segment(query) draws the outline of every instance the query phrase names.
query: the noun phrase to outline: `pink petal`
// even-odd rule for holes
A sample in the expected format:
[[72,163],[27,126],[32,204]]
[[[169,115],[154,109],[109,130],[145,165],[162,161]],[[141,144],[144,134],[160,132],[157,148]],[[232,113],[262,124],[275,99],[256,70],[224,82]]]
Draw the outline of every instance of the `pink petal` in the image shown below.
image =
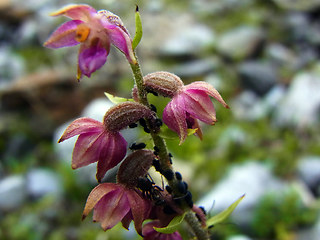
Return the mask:
[[205,92],[205,93],[219,101],[224,107],[229,108],[228,106],[223,99],[217,90],[211,85],[205,82],[201,81],[198,81],[194,82],[185,86],[185,90],[187,91],[192,90],[197,90]]
[[70,124],[64,132],[60,139],[59,138],[59,143],[74,136],[85,133],[95,133],[104,131],[104,128],[102,123],[93,119],[84,117],[85,118],[81,118],[77,119]]
[[163,112],[163,120],[166,125],[171,129],[179,134],[180,139],[180,143],[179,144],[183,143],[187,136],[187,128],[186,117],[186,113],[184,109],[184,102],[179,99],[181,97],[177,96],[176,95],[169,103],[165,108]]
[[45,47],[52,48],[57,48],[73,46],[79,44],[79,42],[75,40],[76,34],[76,29],[78,25],[82,23],[82,21],[78,20],[73,20],[67,22],[63,24],[58,27],[44,44]]
[[135,227],[136,230],[138,234],[142,235],[142,224],[149,214],[148,214],[151,208],[151,205],[147,203],[144,199],[140,198],[142,197],[134,191],[132,190],[128,190],[127,193],[127,195],[132,214]]
[[92,7],[88,5],[82,4],[70,4],[55,12],[50,15],[53,16],[58,16],[63,15],[72,19],[81,20],[85,22],[89,21],[96,12],[96,10]]
[[93,189],[90,193],[87,199],[87,201],[83,212],[82,219],[84,219],[91,211],[95,206],[104,196],[110,192],[117,190],[119,187],[119,185],[112,183],[102,183],[104,184],[100,184]]
[[186,111],[192,115],[193,117],[198,119],[208,124],[214,124],[216,121],[216,114],[215,109],[212,102],[210,98],[207,94],[202,91],[196,90],[189,90],[180,94],[184,101],[185,105],[185,111]]
[[103,147],[100,152],[99,157],[97,168],[97,172],[96,177],[99,182],[101,181],[105,174],[108,170],[114,167],[124,158],[126,154],[127,144],[126,140],[119,134],[121,133],[108,133],[107,138],[103,139],[102,144]]
[[92,73],[99,69],[100,68],[104,65],[107,59],[108,52],[105,48],[101,47],[99,43],[88,48],[83,45],[82,46],[79,52],[78,66],[82,74],[87,75],[85,76],[90,77]]
[[113,227],[125,217],[130,210],[130,208],[127,197],[126,197],[124,189],[120,188],[105,195],[97,204],[94,209],[94,213],[93,220],[101,222],[101,227],[105,230],[111,229]]
[[103,144],[106,140],[106,135],[103,131],[99,133],[86,133],[82,134],[79,136],[74,148],[72,158],[72,169],[76,169],[81,167],[86,166],[99,160],[100,160],[100,156],[101,152],[106,146]]
[[110,29],[107,30],[108,33],[110,37],[111,43],[121,51],[123,52],[130,63],[136,63],[136,59],[132,48],[132,42],[130,36],[121,29],[122,28],[117,27],[116,28]]
[[129,211],[125,217],[121,220],[122,225],[125,229],[129,230],[130,223],[131,223],[133,218],[132,215],[131,211]]

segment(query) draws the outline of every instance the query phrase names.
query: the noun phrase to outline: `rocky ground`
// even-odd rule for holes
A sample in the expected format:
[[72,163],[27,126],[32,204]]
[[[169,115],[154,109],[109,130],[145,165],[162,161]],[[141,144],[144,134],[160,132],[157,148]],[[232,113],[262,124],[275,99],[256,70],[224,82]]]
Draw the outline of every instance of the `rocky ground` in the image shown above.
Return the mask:
[[[320,3],[316,0],[301,1],[285,0],[264,1],[260,0],[202,0],[192,1],[147,0],[139,2],[143,22],[144,36],[138,48],[138,52],[144,73],[162,70],[173,72],[181,77],[185,83],[197,80],[207,81],[217,88],[230,106],[230,111],[216,105],[218,122],[214,127],[202,126],[206,135],[203,142],[191,137],[178,149],[176,141],[168,141],[168,146],[175,159],[175,165],[190,184],[195,199],[212,214],[218,213],[246,192],[245,198],[228,221],[212,228],[214,239],[238,240],[242,239],[317,240],[320,235],[320,131],[320,63],[319,59],[320,39]],[[110,105],[103,95],[104,90],[127,98],[132,87],[131,74],[123,56],[112,49],[105,67],[88,79],[84,78],[80,84],[75,81],[77,48],[56,50],[44,49],[41,45],[62,20],[49,17],[48,13],[59,8],[70,1],[0,0],[0,211],[0,239],[121,239],[136,239],[136,234],[116,229],[105,233],[88,219],[84,222],[79,221],[85,200],[92,187],[97,184],[94,178],[95,165],[72,172],[70,164],[73,141],[58,145],[56,142],[69,121],[80,116],[87,116],[100,120]],[[134,33],[134,15],[135,3],[123,0],[100,0],[93,6],[98,9],[106,8],[121,16],[130,32]],[[140,132],[129,130],[124,133],[129,142],[142,136]],[[165,104],[165,98],[158,105]],[[112,174],[106,178],[112,179]]]

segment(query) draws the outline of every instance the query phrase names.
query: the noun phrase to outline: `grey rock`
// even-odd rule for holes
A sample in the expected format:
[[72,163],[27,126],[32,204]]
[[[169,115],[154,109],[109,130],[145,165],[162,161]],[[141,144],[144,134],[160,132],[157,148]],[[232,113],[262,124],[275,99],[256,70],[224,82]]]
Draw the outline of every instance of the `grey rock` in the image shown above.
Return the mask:
[[210,59],[197,60],[188,62],[180,65],[172,69],[172,73],[173,72],[177,75],[183,79],[184,78],[192,78],[206,75],[213,72],[217,67],[218,63],[218,60],[214,58],[210,58]]
[[245,197],[232,214],[231,216],[236,223],[241,225],[248,226],[252,219],[256,207],[263,196],[267,194],[281,192],[286,188],[286,184],[282,182],[273,175],[270,169],[265,164],[250,161],[242,165],[233,166],[230,170],[227,176],[223,179],[209,192],[197,203],[199,206],[203,206],[208,210],[212,208],[213,202],[215,202],[213,210],[217,213],[224,210],[241,196],[245,193]]
[[260,28],[249,26],[244,25],[228,31],[223,34],[218,38],[217,43],[217,50],[221,53],[233,59],[242,59],[247,57],[253,54],[257,49],[261,43],[264,38],[264,32]]
[[236,146],[243,145],[248,139],[248,137],[245,131],[242,130],[242,129],[235,125],[231,125],[223,132],[219,138],[217,145],[217,147],[218,151],[222,151],[223,152],[227,150],[229,146],[234,145],[238,145]]
[[296,75],[292,81],[286,94],[281,100],[277,106],[275,112],[273,121],[276,126],[293,126],[299,128],[304,128],[313,125],[318,122],[319,111],[320,107],[320,78],[318,74],[309,72],[304,72]]
[[212,30],[205,25],[197,24],[187,25],[184,27],[177,28],[173,35],[161,46],[160,50],[160,54],[166,56],[173,56],[198,55],[202,51],[208,47],[212,47],[215,42],[215,36]]
[[27,193],[26,182],[24,177],[19,175],[14,175],[5,178],[0,181],[0,211],[11,211],[22,206],[22,205],[27,199]]
[[34,169],[27,173],[27,185],[28,193],[31,197],[36,198],[38,198],[49,195],[59,198],[61,196],[62,192],[62,183],[60,178],[57,174],[50,170],[46,169]]
[[240,77],[241,82],[242,84],[245,88],[253,91],[259,95],[263,95],[269,91],[276,83],[278,81],[277,70],[274,66],[268,63],[258,62],[253,61],[249,61],[243,63],[238,66],[238,70]]
[[252,239],[247,236],[243,235],[233,235],[235,236],[228,237],[227,240],[250,240]]
[[307,156],[302,158],[301,158],[298,163],[297,170],[300,177],[314,193],[320,196],[320,157],[318,156]]
[[275,64],[278,64],[288,66],[293,66],[296,61],[297,61],[297,57],[292,50],[278,43],[273,43],[268,45],[267,45],[265,49],[266,56],[270,58]]

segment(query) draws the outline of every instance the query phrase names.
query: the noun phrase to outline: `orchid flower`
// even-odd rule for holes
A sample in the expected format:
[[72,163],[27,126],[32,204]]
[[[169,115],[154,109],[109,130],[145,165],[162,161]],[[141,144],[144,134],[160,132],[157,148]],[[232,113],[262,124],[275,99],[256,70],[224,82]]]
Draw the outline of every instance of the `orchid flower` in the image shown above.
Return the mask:
[[124,26],[120,18],[116,15],[106,10],[97,11],[91,6],[83,4],[71,4],[50,15],[57,16],[63,15],[72,19],[58,27],[43,45],[49,48],[55,48],[68,47],[80,44],[80,47],[78,59],[78,69],[77,80],[81,79],[82,75],[90,77],[92,73],[101,68],[105,63],[110,50],[110,44],[112,44],[125,54],[126,57],[130,63],[135,63],[136,61],[132,47],[132,41],[128,32]]

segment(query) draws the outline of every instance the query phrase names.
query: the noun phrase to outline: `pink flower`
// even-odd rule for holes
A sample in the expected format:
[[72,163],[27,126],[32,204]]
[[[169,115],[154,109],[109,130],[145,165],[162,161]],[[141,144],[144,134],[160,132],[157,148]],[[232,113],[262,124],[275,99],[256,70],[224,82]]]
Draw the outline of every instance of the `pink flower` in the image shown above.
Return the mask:
[[128,229],[129,225],[132,220],[134,221],[135,229],[141,236],[142,232],[142,224],[148,214],[150,209],[150,204],[148,200],[143,199],[139,193],[132,188],[127,187],[123,184],[119,183],[103,183],[94,188],[89,195],[83,212],[83,220],[93,208],[93,221],[101,223],[101,226],[105,231],[114,227],[117,223],[121,221],[123,226]]
[[107,171],[117,165],[126,155],[127,143],[120,133],[115,131],[108,131],[103,123],[90,118],[79,118],[71,123],[60,138],[59,143],[74,136],[79,135],[74,148],[72,158],[72,168],[75,169],[85,166],[98,161],[96,178],[100,182]]
[[57,48],[73,46],[80,43],[80,47],[78,59],[78,81],[82,76],[83,74],[90,78],[92,73],[99,69],[105,64],[110,48],[110,43],[111,43],[124,53],[130,63],[135,63],[136,61],[132,47],[132,41],[127,31],[119,17],[106,10],[97,11],[89,5],[78,4],[73,4],[65,7],[58,11],[51,14],[53,16],[58,16],[63,15],[72,19],[58,27],[55,31],[43,45],[50,48]]
[[145,240],[182,240],[182,239],[181,235],[177,232],[175,232],[171,234],[166,234],[155,231],[153,227],[163,227],[160,222],[159,220],[155,220],[144,225],[142,230],[143,238]]
[[[180,144],[185,140],[188,134],[187,129],[190,128],[199,128],[197,120],[198,119],[208,124],[214,125],[216,121],[216,112],[212,102],[209,96],[213,97],[221,103],[224,107],[228,108],[228,105],[224,101],[216,89],[212,86],[206,82],[198,81],[185,86],[179,87],[174,93],[172,99],[165,108],[163,112],[163,120],[166,125],[171,129],[179,134],[180,140]],[[201,131],[197,133],[201,138]]]

